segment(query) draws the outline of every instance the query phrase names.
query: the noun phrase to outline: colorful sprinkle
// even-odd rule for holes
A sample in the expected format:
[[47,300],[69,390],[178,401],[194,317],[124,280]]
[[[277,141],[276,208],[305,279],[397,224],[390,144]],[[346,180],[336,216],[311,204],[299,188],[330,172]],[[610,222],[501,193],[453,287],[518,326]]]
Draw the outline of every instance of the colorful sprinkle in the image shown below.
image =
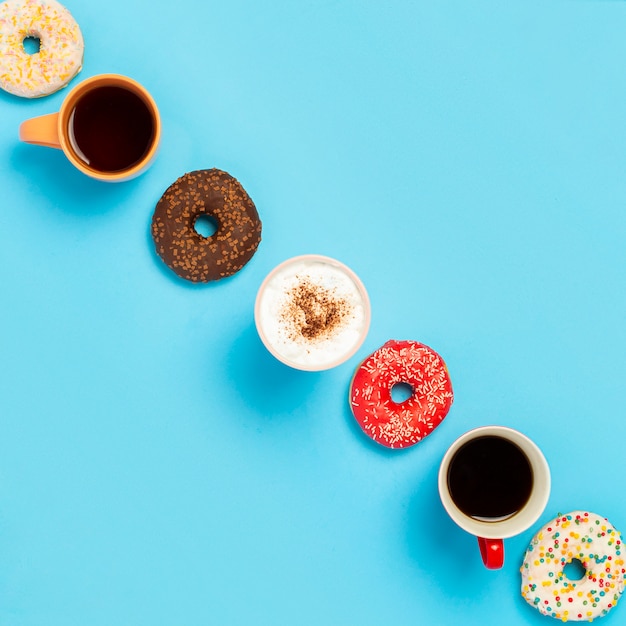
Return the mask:
[[[522,578],[522,596],[541,613],[565,621],[591,620],[604,615],[616,605],[623,591],[625,578],[624,561],[620,557],[620,533],[610,525],[607,519],[589,512],[575,511],[565,515],[560,515],[537,533],[529,545],[521,568]],[[576,558],[586,570],[581,580],[570,581],[563,569]],[[573,523],[577,526],[576,530],[569,530],[563,544],[559,543],[559,534]],[[532,551],[545,558],[529,558]],[[562,610],[561,606],[566,606],[571,610]]]
[[[82,34],[78,25],[69,11],[55,0],[7,0],[0,4],[0,88],[16,96],[34,98],[48,95],[57,91],[68,84],[82,68],[84,45]],[[30,55],[24,48],[23,41],[30,37],[38,39],[40,43],[39,51]]]

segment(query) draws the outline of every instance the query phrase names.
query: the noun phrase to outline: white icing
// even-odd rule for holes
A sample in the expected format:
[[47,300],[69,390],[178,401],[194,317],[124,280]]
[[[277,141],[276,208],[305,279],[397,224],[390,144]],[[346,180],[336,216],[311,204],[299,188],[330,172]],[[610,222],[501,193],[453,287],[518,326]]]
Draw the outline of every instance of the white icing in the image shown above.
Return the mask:
[[[521,592],[527,602],[544,614],[563,621],[589,621],[607,614],[617,603],[624,589],[624,556],[620,533],[605,518],[590,512],[574,511],[564,515],[560,515],[542,528],[530,542],[521,568],[522,580]],[[564,568],[574,560],[578,560],[586,572],[580,580],[570,580]]]
[[[82,68],[84,45],[82,34],[78,25],[68,10],[55,0],[6,0],[0,4],[0,88],[17,96],[31,98],[44,96],[53,93],[66,85]],[[40,39],[40,51],[30,55],[24,50],[23,41],[29,37]]]

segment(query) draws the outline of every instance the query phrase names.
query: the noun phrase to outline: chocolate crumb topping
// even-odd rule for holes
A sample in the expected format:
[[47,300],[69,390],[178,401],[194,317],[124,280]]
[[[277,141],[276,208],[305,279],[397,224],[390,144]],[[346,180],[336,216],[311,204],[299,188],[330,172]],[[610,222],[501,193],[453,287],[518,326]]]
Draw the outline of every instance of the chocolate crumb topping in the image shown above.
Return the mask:
[[[255,205],[240,183],[228,173],[217,169],[190,171],[174,182],[165,192],[156,206],[151,225],[151,230],[157,253],[170,268],[182,278],[196,283],[214,281],[230,276],[241,270],[254,254],[261,240],[262,226]],[[202,216],[212,217],[218,229],[209,237],[202,236],[195,228],[196,220]]]
[[281,318],[288,330],[288,335],[291,340],[296,341],[304,339],[309,342],[315,342],[330,338],[345,322],[352,313],[352,305],[344,298],[338,295],[334,288],[328,288],[313,282],[308,278],[303,278],[287,292],[287,298],[281,312]]

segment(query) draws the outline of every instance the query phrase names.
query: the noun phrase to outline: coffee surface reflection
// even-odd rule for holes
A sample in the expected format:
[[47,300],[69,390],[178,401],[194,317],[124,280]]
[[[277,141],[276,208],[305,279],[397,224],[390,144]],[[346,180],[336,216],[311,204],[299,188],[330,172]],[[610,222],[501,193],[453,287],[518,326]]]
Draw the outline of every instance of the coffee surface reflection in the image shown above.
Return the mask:
[[488,435],[475,438],[462,445],[451,460],[448,471],[448,488],[453,502],[465,515],[481,521],[494,522],[510,518],[523,508],[531,495],[533,484],[533,473],[529,460],[521,449],[509,439],[497,436]]
[[154,123],[151,111],[138,95],[123,87],[107,85],[93,89],[79,99],[70,115],[68,128],[70,143],[79,159],[93,169],[104,172],[118,172],[128,169],[142,160],[150,148],[154,138]]

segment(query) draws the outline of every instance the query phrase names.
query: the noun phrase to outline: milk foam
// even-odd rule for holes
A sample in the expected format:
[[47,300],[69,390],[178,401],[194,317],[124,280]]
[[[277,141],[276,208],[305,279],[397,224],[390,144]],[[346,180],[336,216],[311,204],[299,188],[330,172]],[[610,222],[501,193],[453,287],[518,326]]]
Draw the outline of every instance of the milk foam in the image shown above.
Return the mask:
[[[297,257],[291,262],[285,263],[269,276],[259,293],[256,308],[256,323],[264,343],[276,357],[290,365],[304,369],[317,370],[325,369],[338,364],[353,354],[362,342],[369,326],[369,301],[364,289],[356,277],[351,276],[351,271],[335,261],[321,257]],[[294,306],[289,302],[301,285],[314,285],[344,305],[345,314],[340,322],[321,337],[307,337],[299,333],[294,333],[294,322],[285,315],[286,309]]]

